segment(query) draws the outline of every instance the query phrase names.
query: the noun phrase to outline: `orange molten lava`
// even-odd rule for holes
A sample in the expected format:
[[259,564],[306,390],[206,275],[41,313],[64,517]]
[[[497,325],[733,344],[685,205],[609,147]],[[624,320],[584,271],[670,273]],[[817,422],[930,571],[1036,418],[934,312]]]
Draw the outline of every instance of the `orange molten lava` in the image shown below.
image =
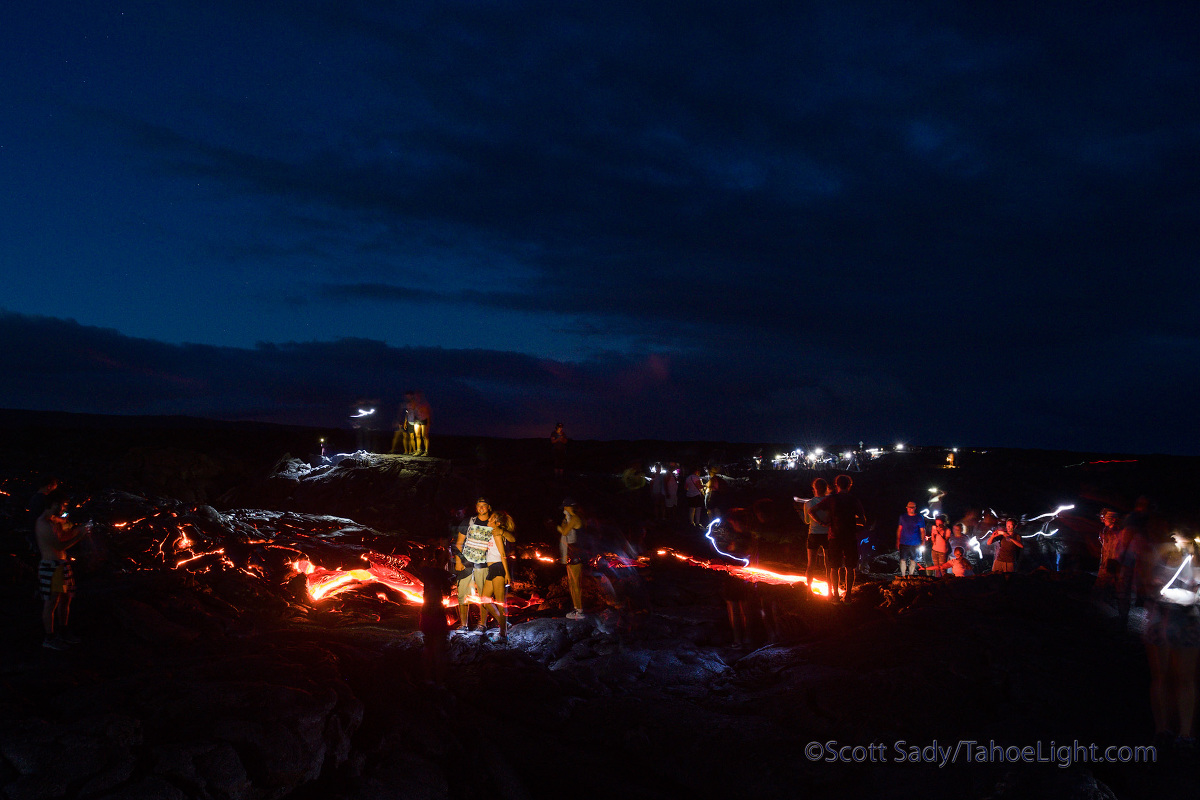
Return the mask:
[[[776,585],[793,585],[797,583],[808,583],[805,576],[775,572],[759,567],[718,564],[701,560],[667,549],[658,549],[657,555],[670,555],[682,561],[705,568],[720,571],[724,571],[749,581],[765,583]],[[821,596],[830,596],[830,587],[826,581],[813,580],[809,587],[812,592]]]

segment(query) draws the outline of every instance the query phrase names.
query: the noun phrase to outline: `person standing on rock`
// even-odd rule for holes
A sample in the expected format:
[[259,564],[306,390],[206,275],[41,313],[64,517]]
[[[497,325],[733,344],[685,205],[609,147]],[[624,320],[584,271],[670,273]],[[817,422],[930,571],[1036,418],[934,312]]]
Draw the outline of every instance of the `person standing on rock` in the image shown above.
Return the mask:
[[929,537],[932,567],[940,574],[942,573],[942,565],[946,563],[951,553],[950,542],[951,532],[946,526],[946,516],[938,516],[935,520],[932,528],[929,533]]
[[689,521],[693,527],[704,527],[704,482],[701,476],[701,469],[696,466],[685,480],[685,497],[689,513]]
[[28,522],[28,528],[26,536],[28,545],[31,551],[37,551],[36,536],[35,532],[38,519],[47,508],[49,496],[59,487],[59,480],[55,477],[49,476],[42,479],[39,483],[39,487],[26,504],[26,510]]
[[1094,585],[1096,596],[1102,601],[1111,602],[1115,600],[1117,583],[1119,578],[1121,565],[1117,555],[1122,530],[1119,526],[1119,515],[1114,509],[1106,508],[1101,513],[1102,527],[1098,535],[1100,546],[1100,558],[1097,578]]
[[557,527],[560,538],[560,556],[566,570],[569,591],[574,610],[565,615],[569,619],[576,620],[584,618],[582,598],[582,559],[578,546],[578,533],[583,527],[582,521],[576,512],[575,502],[568,498],[562,502],[563,519]]
[[1000,539],[1000,544],[995,556],[992,567],[992,572],[999,573],[1012,573],[1016,571],[1016,563],[1024,547],[1021,536],[1016,532],[1016,521],[1010,518],[1004,521],[1001,527],[997,528],[988,539],[989,546]]
[[415,392],[412,410],[413,446],[413,455],[428,456],[429,440],[429,431],[431,411],[421,392]]
[[927,534],[923,517],[917,513],[917,507],[915,502],[911,501],[907,503],[905,513],[900,515],[896,536],[897,548],[899,555],[899,577],[903,578],[909,575],[916,576],[918,549],[925,541]]
[[866,527],[867,520],[862,504],[851,492],[852,478],[845,473],[835,478],[836,493],[826,499],[830,515],[830,594],[833,599],[839,599],[839,585],[844,574],[845,580],[845,594],[840,598],[847,603],[854,585],[858,562],[858,544],[861,537],[859,531]]
[[[477,499],[475,516],[467,518],[459,527],[454,549],[454,560],[460,622],[458,630],[464,632],[469,630],[469,596],[473,584],[478,598],[482,598],[487,577],[487,552],[493,540],[493,529],[489,523],[493,510],[487,499],[481,497]],[[479,631],[485,630],[486,612],[481,605]]]
[[561,422],[557,422],[550,436],[550,440],[554,469],[555,478],[562,479],[564,476],[566,458],[567,438],[564,431],[564,424]]
[[409,407],[406,403],[400,406],[394,426],[395,430],[389,453],[397,455],[397,447],[401,448],[402,455],[410,455],[410,443],[411,425],[409,419]]
[[75,584],[71,562],[66,552],[92,532],[92,523],[72,525],[66,518],[67,499],[64,493],[56,491],[47,496],[47,505],[35,522],[35,535],[40,557],[38,573],[40,590],[43,601],[41,616],[44,632],[43,648],[63,650],[80,641],[68,628],[71,602],[75,592]]
[[808,527],[806,546],[807,556],[805,575],[806,586],[812,591],[814,571],[819,556],[821,562],[821,571],[828,585],[832,585],[829,551],[830,519],[830,510],[824,501],[830,492],[828,482],[823,478],[817,478],[812,483],[813,497],[803,502],[802,509],[803,517]]
[[674,520],[676,513],[674,510],[678,505],[678,487],[679,465],[672,461],[669,465],[664,481],[665,501],[665,518]]
[[666,519],[666,492],[665,479],[667,472],[660,463],[656,463],[650,467],[650,492],[652,501],[654,518],[658,522]]
[[484,585],[482,590],[481,623],[486,625],[486,614],[490,614],[498,623],[499,637],[502,642],[507,642],[506,588],[512,581],[506,552],[507,544],[516,541],[514,521],[509,513],[502,511],[495,511],[487,522],[493,531],[492,540],[489,544],[486,557],[487,571]]

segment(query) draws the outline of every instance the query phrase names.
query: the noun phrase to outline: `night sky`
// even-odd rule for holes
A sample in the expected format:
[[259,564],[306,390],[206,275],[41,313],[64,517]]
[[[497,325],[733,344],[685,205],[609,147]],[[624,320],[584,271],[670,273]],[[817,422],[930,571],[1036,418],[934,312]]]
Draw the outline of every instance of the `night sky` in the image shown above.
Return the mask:
[[46,2],[6,6],[0,26],[0,407],[126,414],[173,414],[341,426],[358,399],[375,400],[386,423],[409,387],[427,394],[437,433],[545,437],[558,419],[573,438],[656,438],[791,442],[799,446],[897,443],[1200,454],[1200,330],[1195,321],[1200,269],[1200,3],[897,2],[361,2]]

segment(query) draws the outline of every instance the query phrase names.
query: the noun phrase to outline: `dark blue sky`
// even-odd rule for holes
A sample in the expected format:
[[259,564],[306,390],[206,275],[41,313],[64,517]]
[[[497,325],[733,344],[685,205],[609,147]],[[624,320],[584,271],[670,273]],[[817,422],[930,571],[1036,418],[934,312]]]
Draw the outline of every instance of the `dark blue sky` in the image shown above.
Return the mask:
[[558,418],[575,437],[776,440],[805,445],[857,441],[1200,453],[1200,331],[1194,320],[1200,249],[1200,5],[1177,3],[916,3],[204,2],[48,2],[7,10],[0,31],[0,336],[0,406],[114,413],[174,413],[338,425],[360,395],[392,409],[406,388],[423,388],[433,406],[435,432],[544,436]]

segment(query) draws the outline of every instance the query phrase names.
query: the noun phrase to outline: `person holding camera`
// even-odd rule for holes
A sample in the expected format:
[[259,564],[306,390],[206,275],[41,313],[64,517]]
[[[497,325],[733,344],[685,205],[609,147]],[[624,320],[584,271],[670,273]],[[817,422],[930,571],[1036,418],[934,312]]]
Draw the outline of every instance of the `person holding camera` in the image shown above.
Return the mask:
[[1005,520],[1002,527],[998,527],[991,535],[987,541],[990,546],[999,539],[1000,543],[992,567],[991,571],[995,573],[1011,573],[1016,572],[1016,563],[1024,547],[1021,536],[1016,532],[1016,521],[1010,518]]
[[40,592],[43,599],[42,618],[44,633],[43,648],[63,650],[80,641],[68,628],[71,601],[75,592],[75,583],[71,562],[66,551],[92,533],[93,523],[71,524],[66,518],[67,499],[65,493],[54,491],[47,497],[46,506],[35,522],[35,537],[40,557],[38,572]]

